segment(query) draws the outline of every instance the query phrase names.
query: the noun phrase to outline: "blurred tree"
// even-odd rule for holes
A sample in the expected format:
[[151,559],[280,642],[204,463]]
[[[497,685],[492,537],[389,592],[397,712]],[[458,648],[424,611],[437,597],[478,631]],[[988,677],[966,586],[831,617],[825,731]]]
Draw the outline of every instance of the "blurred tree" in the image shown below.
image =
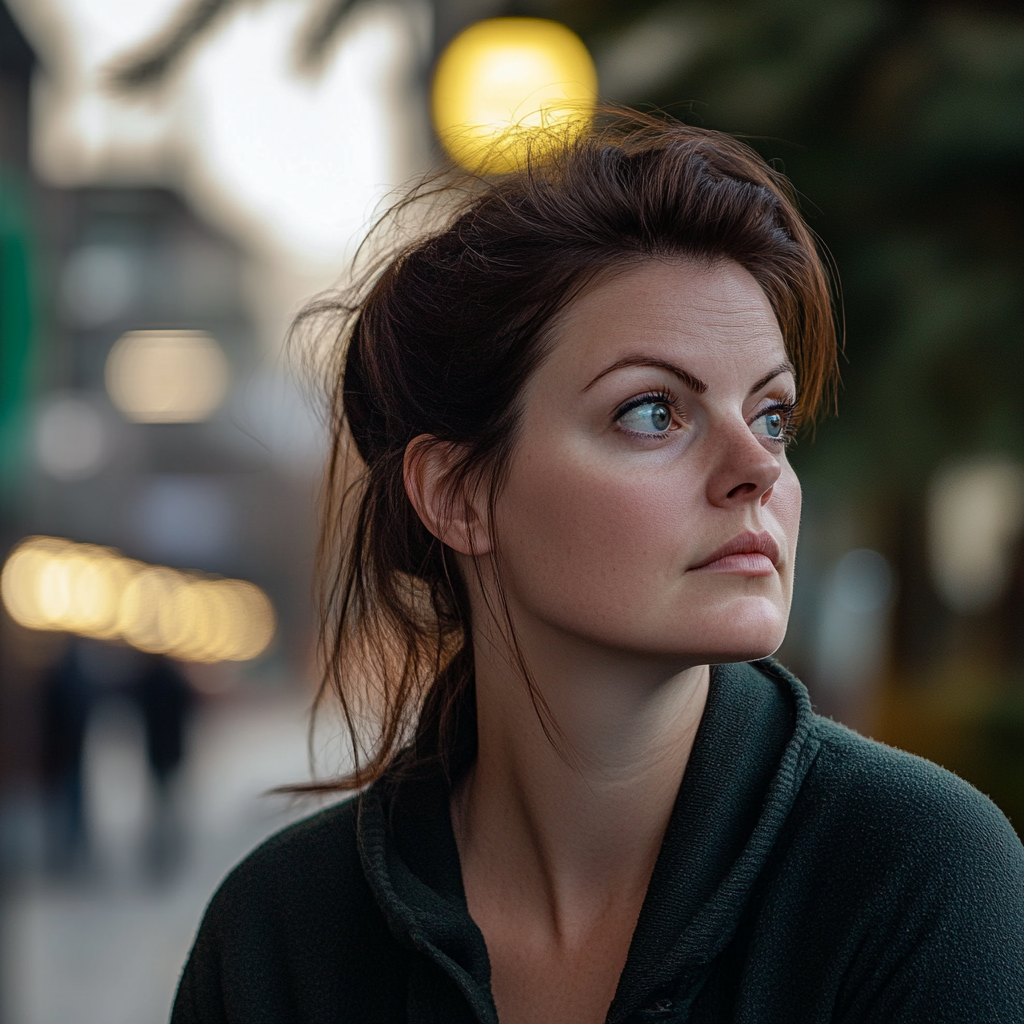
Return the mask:
[[1018,9],[1003,4],[881,2],[877,0],[739,0],[712,5],[680,1],[647,6],[564,0],[544,5],[581,31],[607,65],[614,62],[614,46],[627,46],[645,21],[670,28],[681,56],[677,64],[664,64],[661,80],[610,99],[661,106],[693,122],[741,134],[789,174],[804,197],[805,212],[836,259],[846,290],[847,345],[841,417],[822,426],[818,444],[799,453],[803,471],[830,476],[853,492],[863,488],[918,491],[936,464],[953,454],[997,449],[1024,456],[1024,407],[1019,390],[1024,361],[1021,331],[1024,293],[1019,286],[1023,253],[1020,173],[1024,159],[1024,19]]
[[14,512],[16,485],[23,467],[28,414],[27,403],[30,368],[30,349],[33,332],[33,309],[31,231],[29,203],[30,183],[26,171],[28,144],[27,137],[28,84],[35,64],[35,56],[4,5],[0,2],[0,541],[6,541],[5,531]]

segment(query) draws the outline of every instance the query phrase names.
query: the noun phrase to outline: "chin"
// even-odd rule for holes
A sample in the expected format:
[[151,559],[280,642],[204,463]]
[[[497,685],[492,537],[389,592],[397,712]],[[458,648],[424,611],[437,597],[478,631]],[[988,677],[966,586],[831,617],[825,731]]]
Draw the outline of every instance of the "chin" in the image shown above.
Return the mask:
[[784,640],[788,624],[788,609],[784,611],[771,602],[760,600],[748,600],[721,611],[711,611],[703,617],[706,629],[702,631],[706,639],[704,646],[707,653],[706,662],[711,663],[746,662],[768,657],[776,652]]

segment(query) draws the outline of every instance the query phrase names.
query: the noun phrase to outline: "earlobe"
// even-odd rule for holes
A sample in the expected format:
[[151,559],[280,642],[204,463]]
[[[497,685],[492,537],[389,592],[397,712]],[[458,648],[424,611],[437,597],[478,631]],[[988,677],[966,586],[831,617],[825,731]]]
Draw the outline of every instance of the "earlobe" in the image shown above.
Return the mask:
[[403,473],[404,486],[410,501],[427,530],[447,546],[462,554],[473,556],[488,554],[491,546],[486,519],[473,495],[466,494],[463,487],[458,487],[458,493],[452,491],[457,461],[457,446],[441,442],[431,435],[423,434],[410,441],[405,450]]

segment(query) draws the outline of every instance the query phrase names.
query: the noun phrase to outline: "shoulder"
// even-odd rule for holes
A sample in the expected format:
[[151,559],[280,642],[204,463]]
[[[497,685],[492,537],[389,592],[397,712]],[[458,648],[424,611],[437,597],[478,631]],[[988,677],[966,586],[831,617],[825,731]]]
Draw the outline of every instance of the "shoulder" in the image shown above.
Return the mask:
[[205,924],[219,926],[229,921],[266,922],[270,919],[302,928],[329,906],[333,915],[342,909],[355,910],[370,896],[361,869],[356,842],[356,823],[359,798],[352,798],[286,827],[266,840],[239,863],[223,881],[210,903]]
[[808,740],[818,747],[795,806],[789,846],[808,874],[834,892],[843,890],[845,902],[877,920],[888,917],[905,925],[913,918],[923,928],[953,928],[967,940],[973,935],[988,948],[1005,942],[1017,950],[1024,962],[1024,847],[1006,817],[986,796],[952,773],[921,758],[865,738],[837,724],[816,716]]
[[194,1021],[249,1020],[393,1019],[381,1007],[389,1000],[380,993],[400,992],[401,957],[364,877],[356,839],[358,801],[355,797],[279,831],[233,868],[210,902],[182,976],[172,1018],[175,1024],[190,1024]]
[[241,886],[256,883],[272,875],[277,883],[288,877],[298,879],[304,872],[300,869],[324,864],[326,860],[358,860],[355,845],[356,821],[358,810],[358,798],[350,798],[289,825],[273,834],[245,857],[233,870],[225,881],[225,886]]
[[810,763],[768,871],[786,921],[781,926],[806,966],[818,963],[837,977],[836,1004],[850,1011],[846,1019],[880,1021],[1012,1021],[1024,995],[1024,848],[1007,819],[991,801],[959,777],[923,759],[863,737],[831,721],[813,715],[805,748]]
[[933,852],[969,849],[975,859],[987,851],[1024,871],[1024,848],[1004,814],[984,795],[958,776],[927,760],[864,737],[832,721],[815,715],[809,738],[818,748],[805,786],[839,826],[844,819],[857,826],[864,838],[894,838],[913,847],[929,842]]
[[206,993],[201,1002],[222,991],[247,992],[246,999],[258,996],[273,1005],[292,984],[289,978],[297,970],[308,983],[319,975],[325,961],[351,959],[362,937],[372,930],[376,908],[363,875],[354,838],[358,800],[348,800],[285,828],[256,848],[228,874],[209,903],[186,967],[181,987]]
[[864,871],[871,865],[885,871],[919,871],[922,879],[941,871],[962,877],[986,873],[1015,887],[1019,902],[1024,901],[1024,847],[1004,814],[989,799],[960,777],[922,758],[864,737],[844,726],[814,713],[803,684],[771,658],[744,667],[749,684],[760,676],[788,694],[796,715],[791,747],[799,748],[792,782],[795,797],[788,823],[789,842],[807,849],[828,847],[828,864],[841,863],[847,856]]

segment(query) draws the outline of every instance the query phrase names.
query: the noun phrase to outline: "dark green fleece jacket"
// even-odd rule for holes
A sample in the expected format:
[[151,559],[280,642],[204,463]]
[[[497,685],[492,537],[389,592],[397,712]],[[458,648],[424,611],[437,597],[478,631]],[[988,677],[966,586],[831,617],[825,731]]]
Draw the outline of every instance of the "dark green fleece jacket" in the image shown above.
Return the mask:
[[[1024,1024],[1024,848],[999,809],[965,782],[926,761],[872,742],[814,714],[802,685],[771,661],[715,668],[707,705],[607,1020],[611,1024],[890,1022],[912,1024]],[[182,977],[171,1024],[466,1024],[497,1021],[486,945],[467,910],[444,778],[441,773],[394,785],[382,784],[275,835],[232,872],[210,904]]]

